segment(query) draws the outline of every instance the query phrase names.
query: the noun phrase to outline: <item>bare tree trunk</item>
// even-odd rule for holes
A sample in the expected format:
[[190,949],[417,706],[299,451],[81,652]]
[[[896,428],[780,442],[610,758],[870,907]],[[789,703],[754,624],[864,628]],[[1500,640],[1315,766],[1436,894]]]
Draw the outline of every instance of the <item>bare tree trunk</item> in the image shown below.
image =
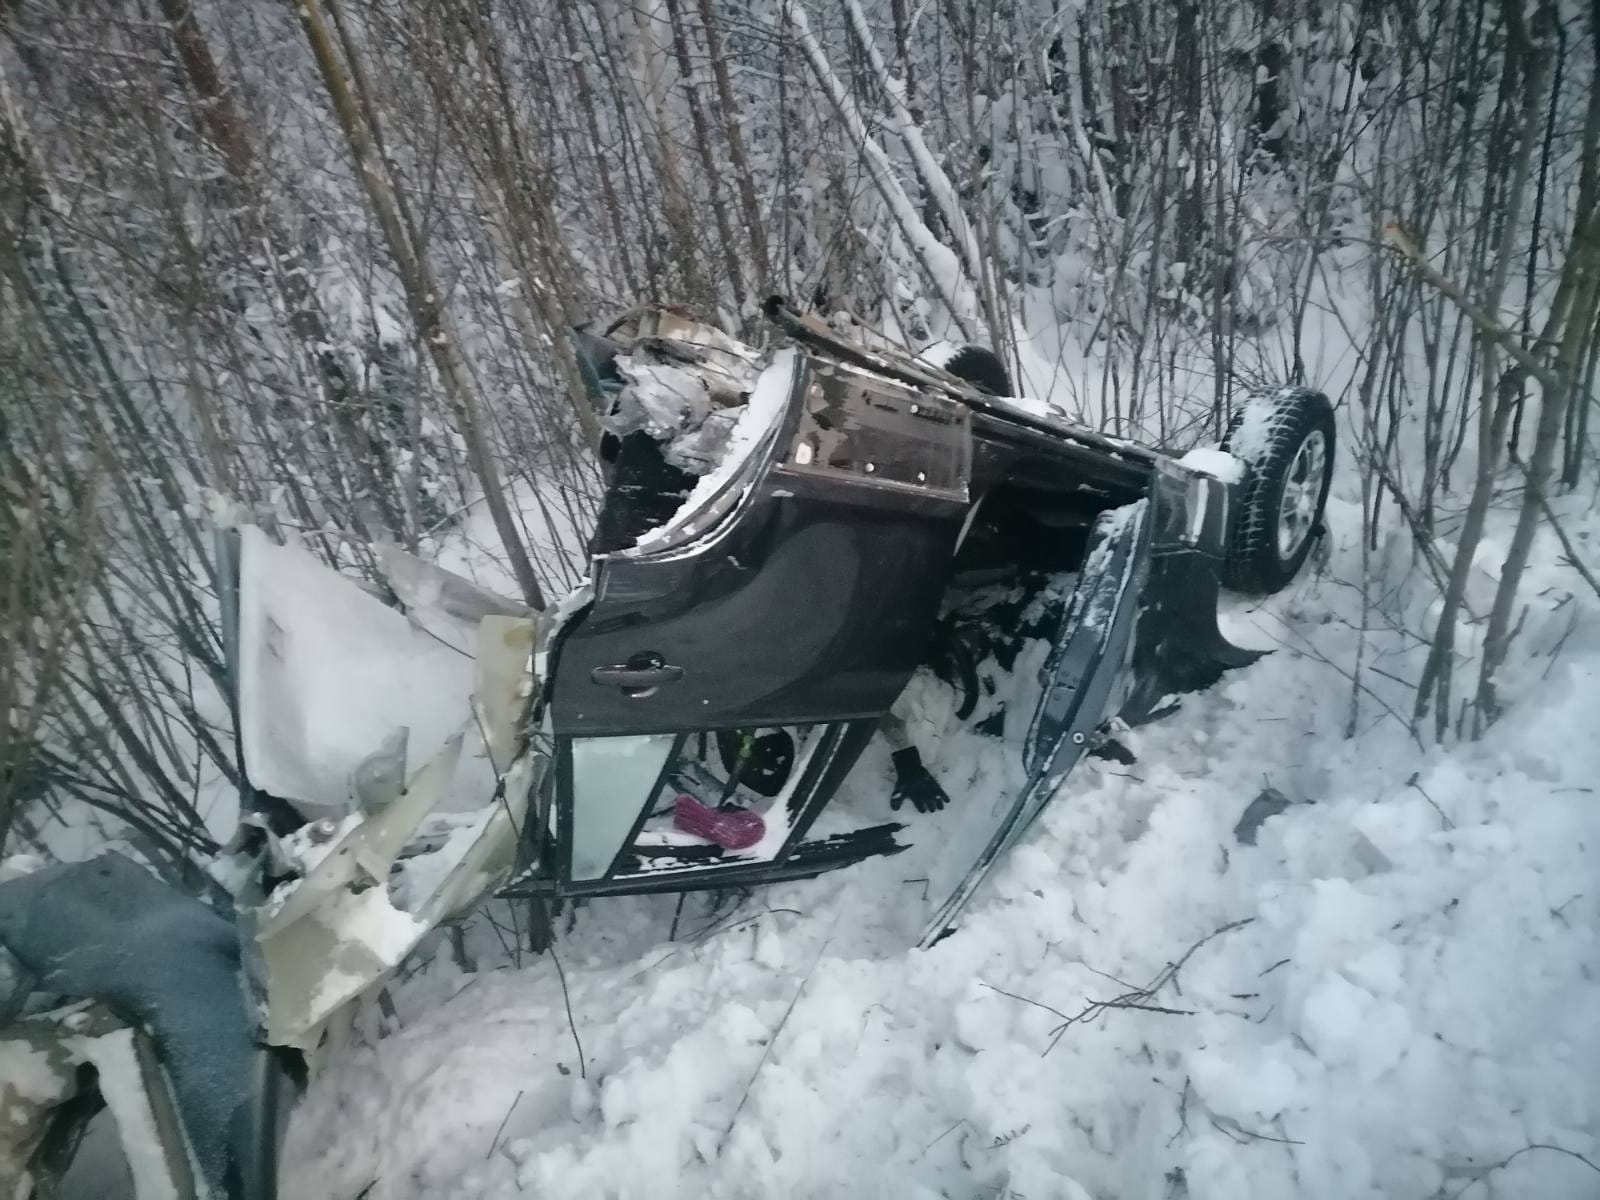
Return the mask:
[[755,180],[740,127],[738,106],[732,89],[728,66],[728,56],[724,51],[717,23],[713,16],[710,0],[697,0],[716,87],[715,109],[727,142],[751,248],[752,259],[757,269],[757,285],[764,291],[769,290],[772,267],[768,254],[765,225],[755,189]]
[[[625,230],[616,189],[613,181],[609,155],[600,153],[602,144],[594,96],[585,70],[579,69],[573,72],[578,95],[578,105],[583,113],[591,151],[591,167],[599,182],[603,207],[609,223],[614,243],[629,289],[636,294],[641,288],[630,249],[633,239]],[[555,8],[569,54],[576,58],[581,54],[574,27],[574,4],[556,3]]]
[[[1522,503],[1504,564],[1487,630],[1477,697],[1480,721],[1492,721],[1498,714],[1496,675],[1506,657],[1512,612],[1555,467],[1564,419],[1574,391],[1579,388],[1586,344],[1600,316],[1600,160],[1600,93],[1591,90],[1583,135],[1583,163],[1573,235],[1551,319],[1563,319],[1554,369],[1543,377],[1540,414],[1528,463]],[[1548,60],[1548,42],[1556,17],[1549,4],[1540,7],[1531,39],[1544,47],[1544,58]],[[1558,301],[1563,293],[1571,299],[1564,307]],[[1551,340],[1554,331],[1547,328],[1545,343]]]
[[741,321],[745,319],[745,284],[722,187],[722,174],[712,146],[710,129],[694,77],[694,68],[679,0],[665,0],[675,58],[694,133],[694,138],[721,247],[724,268]]
[[627,83],[638,106],[644,130],[644,144],[661,189],[661,201],[681,283],[690,305],[714,310],[718,303],[718,291],[704,278],[701,267],[694,206],[679,167],[677,148],[668,129],[661,64],[657,60],[665,57],[651,24],[657,19],[656,0],[617,0],[614,20],[628,58]]
[[955,245],[969,278],[980,290],[980,298],[986,322],[992,333],[1001,333],[1007,323],[999,312],[991,288],[984,287],[985,263],[971,224],[963,210],[954,185],[930,152],[920,129],[905,102],[899,86],[891,76],[878,50],[858,0],[843,0],[855,38],[889,103],[894,119],[893,130],[907,148],[917,181],[937,212]]
[[[383,438],[362,427],[362,407],[356,384],[335,352],[311,277],[282,225],[264,202],[255,149],[245,120],[194,16],[192,0],[160,0],[161,10],[170,27],[173,44],[195,97],[202,127],[221,158],[248,237],[267,246],[266,273],[280,291],[289,314],[290,325],[313,368],[323,396],[344,440],[331,451],[350,460],[350,468],[364,476],[364,491],[377,501],[380,520],[392,535],[416,523],[405,516],[407,505],[398,496],[393,454]],[[351,505],[348,518],[358,532],[367,533],[367,521],[357,505]],[[181,220],[174,220],[175,235],[185,239]]]
[[453,403],[486,504],[526,603],[538,610],[546,606],[542,590],[506,500],[485,431],[476,386],[461,357],[458,342],[442,306],[441,291],[425,259],[419,255],[400,212],[389,177],[330,32],[321,0],[301,0],[297,10],[334,110],[349,147],[357,173],[393,257],[419,334]]
[[832,69],[798,0],[784,0],[786,17],[814,73],[849,130],[910,251],[937,292],[964,340],[972,340],[971,322],[974,315],[969,283],[953,255],[947,271],[935,265],[942,252],[948,254],[918,217],[882,149],[873,138],[847,90]]
[[186,73],[201,100],[200,117],[210,139],[222,155],[230,175],[243,180],[253,165],[252,147],[243,122],[223,81],[207,43],[194,15],[193,0],[160,0],[160,10],[171,28],[173,41]]
[[1477,696],[1478,715],[1475,731],[1499,716],[1496,674],[1505,661],[1517,593],[1552,481],[1569,392],[1576,387],[1580,363],[1579,346],[1600,307],[1600,249],[1591,233],[1572,254],[1582,260],[1578,268],[1586,277],[1561,343],[1556,370],[1562,386],[1544,389],[1532,450],[1527,466],[1522,504],[1505,559],[1486,633]]
[[[1480,327],[1483,362],[1477,473],[1429,654],[1418,690],[1413,716],[1420,721],[1437,700],[1436,733],[1442,737],[1448,725],[1456,623],[1484,527],[1509,418],[1511,398],[1499,368],[1499,349]],[[1508,178],[1500,247],[1488,281],[1486,298],[1480,307],[1489,323],[1507,284],[1539,126],[1540,104],[1549,67],[1549,56],[1525,36],[1516,47],[1515,59],[1508,51],[1506,70],[1511,71],[1513,61],[1520,61],[1522,76],[1520,129]],[[1507,11],[1521,0],[1507,0]]]
[[[571,296],[571,289],[561,286],[566,273],[557,266],[564,256],[550,188],[537,183],[538,168],[530,162],[519,130],[506,70],[494,35],[479,14],[473,14],[473,34],[480,53],[492,69],[504,130],[488,119],[482,123],[490,143],[486,174],[498,190],[502,206],[510,218],[517,247],[523,254],[539,254],[531,271],[526,263],[520,263],[525,290],[533,295],[566,391],[590,448],[598,446],[601,434],[596,414],[591,408],[560,306],[562,296]],[[530,322],[523,321],[530,354],[538,344]],[[527,312],[520,294],[514,303],[521,312]]]

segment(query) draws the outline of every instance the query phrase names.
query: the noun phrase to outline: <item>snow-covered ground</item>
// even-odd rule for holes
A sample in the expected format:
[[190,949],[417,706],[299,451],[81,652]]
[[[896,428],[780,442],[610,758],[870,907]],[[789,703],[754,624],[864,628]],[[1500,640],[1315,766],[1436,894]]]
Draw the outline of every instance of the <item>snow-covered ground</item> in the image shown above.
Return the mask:
[[[1585,1197],[1600,1195],[1600,889],[1594,864],[1600,847],[1600,623],[1577,578],[1546,554],[1503,688],[1511,709],[1482,742],[1421,749],[1403,723],[1421,658],[1422,604],[1397,585],[1363,618],[1358,509],[1334,504],[1332,562],[1267,608],[1230,613],[1232,629],[1279,650],[1135,735],[1136,766],[1088,761],[968,908],[957,932],[929,951],[909,950],[908,897],[920,890],[915,852],[815,881],[684,903],[673,940],[675,897],[596,901],[577,912],[552,957],[508,961],[484,919],[471,930],[480,970],[465,974],[442,953],[396,992],[397,1021],[331,1057],[293,1118],[284,1195],[313,1198],[792,1196],[1152,1198]],[[1234,825],[1267,785],[1294,803],[1242,844]],[[875,748],[853,781],[855,803],[882,804],[888,760]],[[974,786],[960,752],[934,753],[957,806]],[[1364,641],[1359,708],[1352,716],[1349,680]]]

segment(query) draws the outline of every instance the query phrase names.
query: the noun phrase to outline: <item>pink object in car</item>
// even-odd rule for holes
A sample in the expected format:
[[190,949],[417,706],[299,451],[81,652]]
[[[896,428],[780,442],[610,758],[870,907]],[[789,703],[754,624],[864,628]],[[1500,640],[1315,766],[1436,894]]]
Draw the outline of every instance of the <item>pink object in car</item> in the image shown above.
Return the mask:
[[683,794],[676,798],[674,809],[674,823],[678,829],[709,841],[727,850],[737,851],[749,848],[761,840],[765,833],[765,824],[759,813],[741,809],[725,810],[709,808],[691,795]]

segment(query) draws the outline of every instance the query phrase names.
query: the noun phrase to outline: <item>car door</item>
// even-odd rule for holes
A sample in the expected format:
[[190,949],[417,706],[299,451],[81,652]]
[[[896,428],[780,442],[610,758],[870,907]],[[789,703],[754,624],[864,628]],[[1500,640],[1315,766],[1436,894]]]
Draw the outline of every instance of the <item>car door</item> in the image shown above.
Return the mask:
[[[844,728],[887,711],[923,657],[934,626],[968,496],[971,457],[970,416],[963,405],[839,363],[790,351],[777,357],[757,388],[783,386],[784,403],[761,444],[698,504],[640,547],[595,559],[591,604],[565,628],[554,651],[550,714],[566,778],[558,800],[572,813],[569,846],[581,848],[575,878],[609,875],[653,800],[658,801],[676,744],[695,731],[771,727]],[[832,778],[833,774],[797,767],[796,777]],[[766,848],[772,857],[792,847],[793,840]]]
[[1216,626],[1219,579],[1231,523],[1227,488],[1220,482],[1157,462],[1151,464],[1144,497],[1103,511],[1096,520],[1075,588],[1039,674],[1037,700],[1010,777],[989,803],[975,807],[929,872],[930,913],[923,935],[923,945],[938,939],[1003,854],[1024,834],[1113,716],[1141,722],[1176,694],[1211,685],[1225,669],[1246,665],[1259,655],[1228,643]]
[[1038,679],[1039,692],[1021,753],[1012,757],[1004,784],[965,812],[928,871],[929,912],[921,944],[930,945],[941,936],[1002,855],[1021,837],[1087,750],[1098,727],[1118,710],[1129,683],[1126,669],[1133,653],[1141,598],[1150,563],[1152,500],[1148,498],[1102,513],[1092,531],[1089,549]]

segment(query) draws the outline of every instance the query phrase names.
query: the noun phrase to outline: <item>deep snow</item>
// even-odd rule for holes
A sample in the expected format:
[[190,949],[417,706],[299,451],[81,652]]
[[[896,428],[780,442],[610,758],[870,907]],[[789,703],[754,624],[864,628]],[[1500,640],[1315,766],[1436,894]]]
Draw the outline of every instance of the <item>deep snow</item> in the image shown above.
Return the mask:
[[[1088,761],[976,896],[955,934],[928,951],[909,950],[921,887],[915,854],[749,895],[688,898],[671,941],[675,897],[596,901],[575,913],[557,948],[583,1059],[580,1067],[553,959],[507,960],[484,916],[469,930],[476,974],[440,953],[394,992],[399,1017],[330,1055],[292,1121],[284,1195],[313,1198],[782,1196],[1199,1198],[1586,1197],[1600,1194],[1600,1157],[1600,985],[1595,984],[1600,757],[1593,706],[1600,666],[1593,597],[1548,553],[1503,689],[1514,704],[1483,742],[1422,750],[1401,722],[1423,650],[1423,598],[1407,598],[1404,544],[1391,538],[1373,567],[1395,583],[1361,632],[1359,510],[1334,503],[1332,561],[1265,608],[1235,606],[1229,628],[1278,651],[1133,736],[1136,766]],[[959,805],[981,802],[990,777],[957,738],[925,750]],[[1242,846],[1233,825],[1266,783],[1295,802]],[[887,754],[874,745],[851,781],[851,802],[870,809],[887,795]],[[1151,983],[1181,959],[1182,970],[1139,1004],[1063,1021]],[[1357,641],[1365,642],[1358,711],[1350,710]]]

